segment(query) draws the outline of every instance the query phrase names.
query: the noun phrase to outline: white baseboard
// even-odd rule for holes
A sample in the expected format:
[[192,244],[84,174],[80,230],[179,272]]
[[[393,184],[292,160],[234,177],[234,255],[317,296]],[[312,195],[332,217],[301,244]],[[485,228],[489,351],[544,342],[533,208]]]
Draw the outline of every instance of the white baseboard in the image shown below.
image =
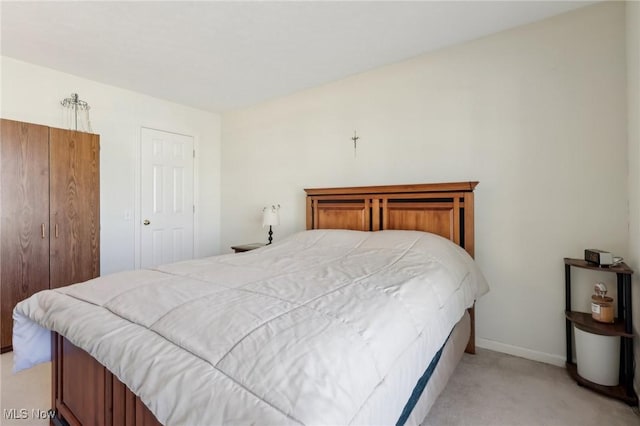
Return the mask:
[[476,346],[482,348],[495,351],[531,360],[545,363],[565,368],[566,358],[562,356],[545,353],[529,349],[480,338],[476,338]]

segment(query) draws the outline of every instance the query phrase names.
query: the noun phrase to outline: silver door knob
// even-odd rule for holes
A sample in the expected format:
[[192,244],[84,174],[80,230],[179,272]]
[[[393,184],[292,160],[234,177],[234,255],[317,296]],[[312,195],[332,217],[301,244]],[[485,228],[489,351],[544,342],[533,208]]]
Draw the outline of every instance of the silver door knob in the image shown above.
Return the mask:
[[144,225],[150,225],[151,222],[147,219],[146,218],[143,222]]

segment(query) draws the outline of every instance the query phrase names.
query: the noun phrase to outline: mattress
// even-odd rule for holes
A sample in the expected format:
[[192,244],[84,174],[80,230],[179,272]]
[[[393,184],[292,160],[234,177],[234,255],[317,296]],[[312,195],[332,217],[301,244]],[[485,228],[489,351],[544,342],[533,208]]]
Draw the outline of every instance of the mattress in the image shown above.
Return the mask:
[[[436,235],[414,231],[363,232],[338,230],[316,230],[299,233],[270,246],[242,254],[218,256],[166,265],[150,270],[133,271],[101,277],[81,284],[38,293],[15,307],[14,344],[16,362],[20,368],[46,358],[49,339],[47,330],[54,330],[94,357],[137,394],[162,424],[200,424],[204,418],[211,424],[387,424],[396,423],[426,365],[443,346],[455,324],[463,317],[466,308],[489,289],[475,263],[462,248]],[[34,345],[40,349],[40,359],[24,357]]]
[[470,335],[471,327],[469,314],[467,312],[454,328],[450,336],[442,349],[441,355],[436,365],[418,399],[414,405],[404,425],[409,426],[417,426],[421,424],[427,415],[437,398],[446,386],[450,378],[463,355]]

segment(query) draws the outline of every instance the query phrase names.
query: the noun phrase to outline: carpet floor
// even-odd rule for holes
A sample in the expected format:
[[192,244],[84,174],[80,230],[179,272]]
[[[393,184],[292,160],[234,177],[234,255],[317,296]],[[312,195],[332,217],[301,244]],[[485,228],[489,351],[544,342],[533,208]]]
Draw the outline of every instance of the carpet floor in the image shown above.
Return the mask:
[[[479,349],[476,355],[465,354],[443,393],[436,401],[422,426],[622,426],[640,426],[640,415],[637,408],[632,408],[621,402],[601,396],[579,386],[569,377],[564,369],[495,352]],[[50,362],[16,374],[12,374],[12,353],[1,354],[0,365],[0,425],[17,425],[28,426],[49,425],[47,418],[37,418],[44,415],[51,403]]]
[[445,389],[434,404],[422,426],[466,425],[473,426],[640,426],[640,415],[637,407],[633,408],[620,401],[605,397],[580,386],[569,376],[564,368],[554,366],[487,350],[479,349],[476,355],[465,354]]

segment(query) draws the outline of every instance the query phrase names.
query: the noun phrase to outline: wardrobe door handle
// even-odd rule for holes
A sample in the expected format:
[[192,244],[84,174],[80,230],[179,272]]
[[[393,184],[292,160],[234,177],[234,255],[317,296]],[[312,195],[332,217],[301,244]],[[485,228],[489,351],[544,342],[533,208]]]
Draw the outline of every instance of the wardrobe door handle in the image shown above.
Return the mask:
[[41,238],[44,239],[46,238],[45,231],[45,224],[43,224],[45,223],[41,224]]
[[55,227],[55,238],[58,238],[59,234],[58,229],[58,225],[56,222]]

